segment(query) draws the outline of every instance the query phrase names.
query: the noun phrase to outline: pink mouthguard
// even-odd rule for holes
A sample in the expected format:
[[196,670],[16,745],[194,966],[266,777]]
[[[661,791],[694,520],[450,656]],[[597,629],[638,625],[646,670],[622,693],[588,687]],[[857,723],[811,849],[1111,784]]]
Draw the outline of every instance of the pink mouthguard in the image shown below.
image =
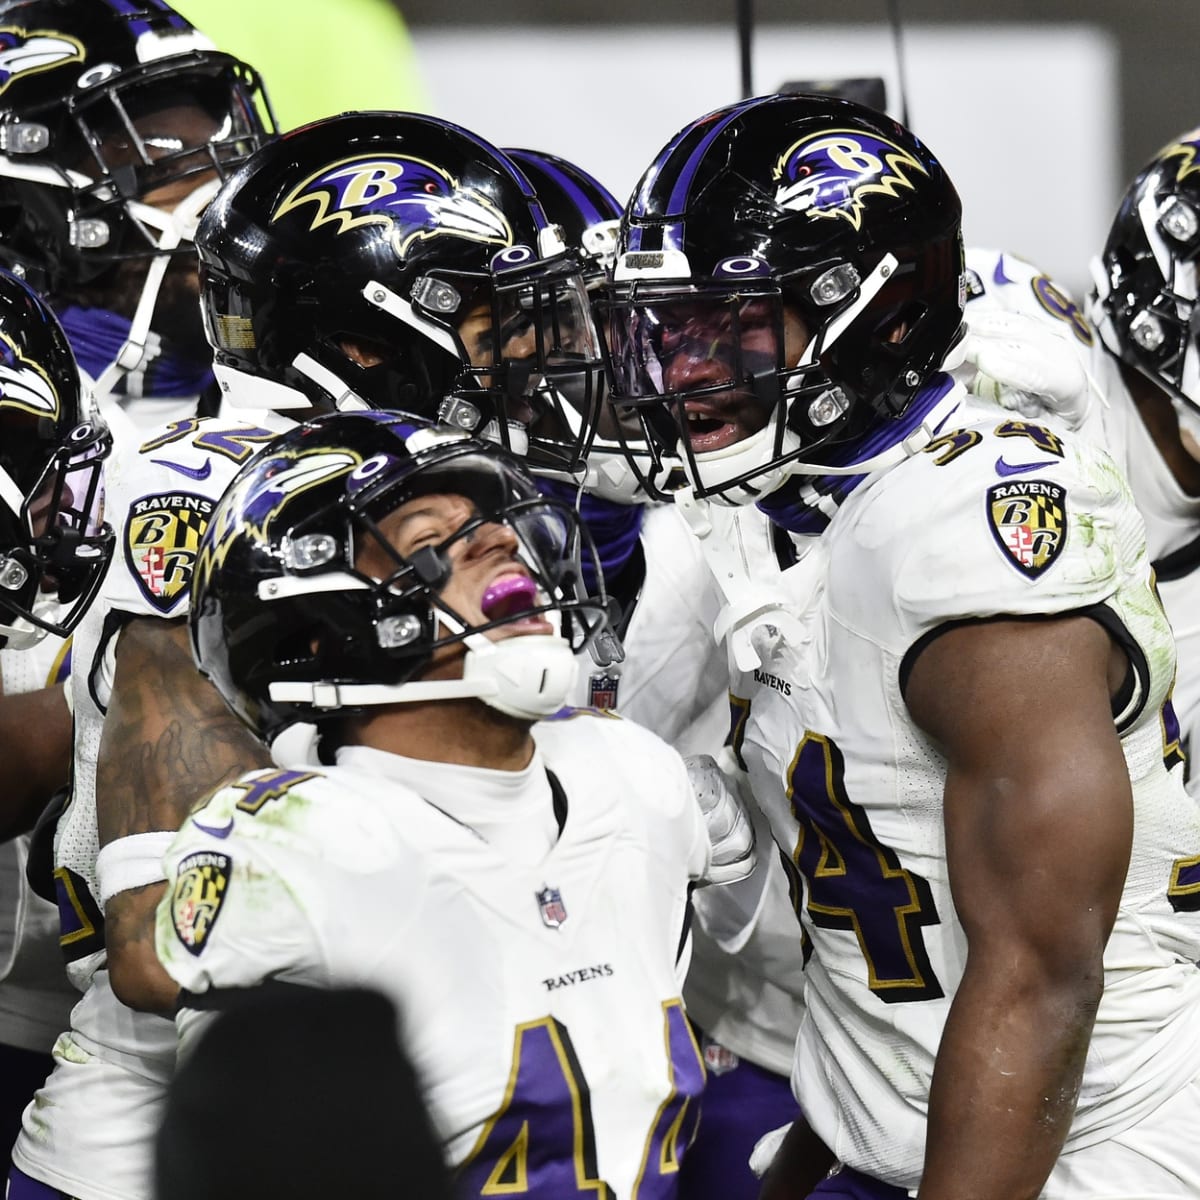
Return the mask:
[[485,617],[490,620],[502,619],[533,607],[536,603],[537,595],[537,585],[531,578],[521,575],[507,575],[496,580],[486,588],[481,601],[481,609]]

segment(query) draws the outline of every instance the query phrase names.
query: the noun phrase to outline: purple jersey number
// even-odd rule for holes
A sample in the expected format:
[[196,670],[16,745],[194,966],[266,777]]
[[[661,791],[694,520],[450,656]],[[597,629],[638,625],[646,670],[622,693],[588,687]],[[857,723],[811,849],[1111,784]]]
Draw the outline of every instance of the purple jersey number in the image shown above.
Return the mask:
[[867,967],[869,989],[886,1004],[937,999],[944,994],[930,964],[921,932],[923,926],[940,923],[926,880],[902,867],[895,853],[877,839],[862,808],[851,801],[845,791],[843,757],[834,743],[819,734],[807,733],[795,755],[790,776],[790,804],[801,829],[791,862],[804,878],[808,916],[816,927],[854,931]]
[[[587,1197],[591,1200],[617,1200],[611,1186],[599,1177],[590,1093],[566,1027],[550,1016],[518,1026],[515,1033],[513,1063],[505,1098],[482,1132],[475,1147],[458,1172],[455,1195],[466,1200],[500,1195],[525,1197],[529,1200],[568,1200],[573,1197]],[[679,1161],[694,1136],[705,1070],[679,1000],[664,1004],[665,1037],[670,1054],[671,1093],[659,1110],[644,1149],[640,1174],[631,1200],[667,1200],[675,1196]]]

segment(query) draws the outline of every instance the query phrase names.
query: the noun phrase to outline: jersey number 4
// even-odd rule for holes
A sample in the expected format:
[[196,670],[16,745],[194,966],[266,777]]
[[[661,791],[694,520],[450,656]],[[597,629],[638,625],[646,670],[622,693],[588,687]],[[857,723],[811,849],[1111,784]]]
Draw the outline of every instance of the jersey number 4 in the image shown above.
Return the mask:
[[[518,1196],[533,1200],[568,1200],[577,1196],[598,1200],[618,1200],[613,1190],[599,1175],[589,1090],[566,1027],[550,1016],[517,1027],[511,1072],[503,1103],[487,1124],[458,1174],[455,1195],[462,1198]],[[670,1093],[659,1109],[645,1143],[639,1174],[630,1200],[659,1200],[676,1194],[676,1176],[683,1154],[694,1137],[699,1115],[698,1100],[704,1084],[704,1066],[679,1000],[663,1005],[664,1033],[670,1064]]]
[[[895,853],[874,835],[864,810],[850,800],[845,790],[843,757],[834,743],[819,734],[807,733],[790,765],[789,800],[800,831],[789,866],[804,878],[807,912],[817,927],[854,931],[866,964],[870,990],[885,1003],[937,999],[944,993],[929,963],[921,928],[940,922],[927,881],[902,867]],[[794,897],[802,890],[793,886]]]

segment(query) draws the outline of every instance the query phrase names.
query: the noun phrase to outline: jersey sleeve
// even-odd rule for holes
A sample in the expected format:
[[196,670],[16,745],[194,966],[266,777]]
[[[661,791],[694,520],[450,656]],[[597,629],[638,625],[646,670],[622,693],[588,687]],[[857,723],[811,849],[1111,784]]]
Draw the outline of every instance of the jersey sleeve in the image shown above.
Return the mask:
[[276,977],[319,985],[324,981],[323,957],[309,900],[319,889],[304,887],[305,875],[321,865],[301,847],[255,837],[254,817],[233,816],[235,803],[246,793],[225,788],[186,822],[165,856],[167,890],[157,912],[156,949],[163,966],[180,987],[192,993],[208,993],[215,989],[250,988]]
[[118,543],[100,600],[109,608],[130,615],[171,619],[187,616],[191,577],[200,540],[219,499],[238,469],[268,441],[293,423],[271,413],[262,425],[212,418],[187,418],[141,434],[139,442],[123,442],[106,467],[107,509],[118,516],[114,524]]
[[873,641],[901,655],[924,636],[949,624],[1000,617],[1052,617],[1105,606],[1127,581],[1147,574],[1144,527],[1116,462],[1096,447],[1073,440],[1060,428],[1013,419],[1002,410],[979,406],[991,419],[961,427],[879,481],[855,512],[846,552],[831,566],[830,586],[833,611]]

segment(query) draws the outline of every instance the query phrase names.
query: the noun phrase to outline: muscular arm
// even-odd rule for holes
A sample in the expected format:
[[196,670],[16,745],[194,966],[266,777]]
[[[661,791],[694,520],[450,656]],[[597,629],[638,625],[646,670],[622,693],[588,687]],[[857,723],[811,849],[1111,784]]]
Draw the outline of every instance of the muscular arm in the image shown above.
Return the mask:
[[1038,1195],[1061,1150],[1073,1116],[1092,1027],[1103,988],[1102,954],[1117,911],[1131,849],[1133,814],[1128,772],[1111,717],[1109,694],[1125,669],[1123,657],[1098,623],[1079,617],[1038,621],[984,623],[947,631],[920,653],[905,696],[914,720],[940,743],[949,761],[945,798],[946,853],[953,897],[967,940],[967,963],[940,1043],[931,1089],[925,1164],[919,1200],[1031,1200]]
[[[202,797],[244,772],[270,763],[266,752],[224,704],[217,692],[199,674],[193,664],[184,623],[139,618],[124,628],[117,646],[115,678],[99,751],[96,786],[96,806],[100,845],[137,833],[176,830]],[[148,1011],[171,1011],[178,989],[156,959],[154,947],[155,911],[166,885],[157,883],[117,893],[105,908],[105,932],[109,971],[114,992],[125,1005]]]
[[5,782],[3,817],[0,821],[0,840],[6,840],[32,828],[44,806],[51,796],[68,782],[72,751],[72,723],[62,684],[36,691],[14,695],[0,695],[0,761]]

